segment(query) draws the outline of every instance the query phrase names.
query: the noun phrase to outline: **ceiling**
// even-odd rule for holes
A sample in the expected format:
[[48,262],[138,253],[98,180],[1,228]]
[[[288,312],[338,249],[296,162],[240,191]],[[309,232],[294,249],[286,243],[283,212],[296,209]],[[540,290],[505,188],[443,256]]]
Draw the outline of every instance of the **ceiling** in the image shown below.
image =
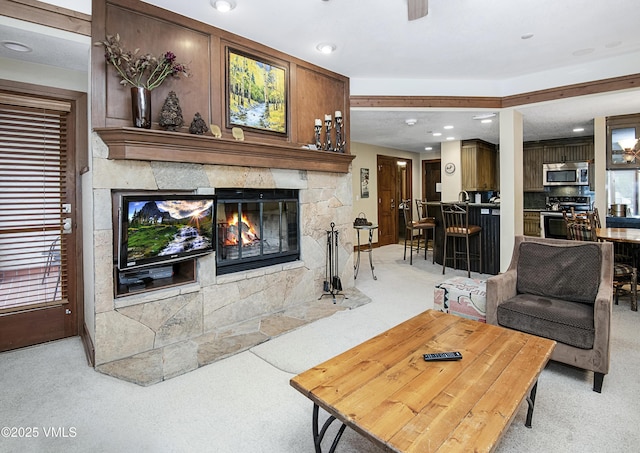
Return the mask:
[[[208,1],[142,0],[148,3],[215,26],[349,77],[352,94],[437,96],[441,95],[498,97],[600,79],[640,73],[640,11],[635,0],[520,0],[430,0],[428,16],[408,22],[406,0],[368,0],[364,2],[337,0],[234,0],[237,7],[225,14],[215,11]],[[378,109],[352,109],[350,131],[352,141],[420,153],[429,145],[437,154],[441,143],[449,136],[456,140],[478,138],[494,143],[499,142],[499,114],[487,125],[472,117],[493,111],[450,109]],[[523,113],[525,141],[593,134],[593,117],[640,113],[640,93],[639,89],[517,107]],[[35,50],[19,55],[0,46],[0,58],[14,58],[86,71],[89,44],[57,33],[53,38],[43,29],[23,30],[22,23],[0,17],[0,41],[13,40],[29,44]],[[44,0],[50,3],[89,14],[86,0]],[[335,43],[336,51],[330,55],[321,54],[315,47],[322,42]],[[413,127],[404,122],[411,118],[418,120]],[[572,133],[574,127],[584,127],[584,132]],[[432,132],[443,132],[442,136],[434,137]],[[454,129],[444,130],[445,125],[452,125]]]

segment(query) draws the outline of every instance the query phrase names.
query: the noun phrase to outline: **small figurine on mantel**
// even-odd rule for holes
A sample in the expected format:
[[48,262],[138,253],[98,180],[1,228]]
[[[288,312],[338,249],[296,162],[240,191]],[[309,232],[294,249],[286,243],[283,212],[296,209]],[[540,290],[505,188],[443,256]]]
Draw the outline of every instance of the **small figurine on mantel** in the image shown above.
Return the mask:
[[170,91],[161,110],[159,122],[160,127],[161,127],[168,131],[175,131],[183,125],[184,121],[181,108],[179,104],[179,99],[174,91]]
[[191,123],[189,130],[190,134],[202,135],[206,133],[209,129],[206,123],[202,118],[199,112],[197,112],[194,117],[193,121]]

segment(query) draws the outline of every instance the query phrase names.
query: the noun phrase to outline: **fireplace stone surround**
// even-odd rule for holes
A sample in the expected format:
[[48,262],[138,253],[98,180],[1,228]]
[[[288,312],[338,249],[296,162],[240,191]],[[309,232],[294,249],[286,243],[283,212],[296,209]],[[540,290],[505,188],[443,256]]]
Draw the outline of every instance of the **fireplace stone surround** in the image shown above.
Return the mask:
[[[353,294],[344,306],[334,307],[330,298],[320,298],[325,277],[326,231],[332,221],[344,233],[352,228],[352,192],[351,173],[249,167],[244,166],[108,159],[109,149],[97,133],[92,134],[93,265],[93,305],[94,319],[87,322],[87,328],[93,331],[96,369],[106,374],[143,385],[149,385],[190,371],[265,341],[277,334],[307,322],[309,307],[321,317],[340,309],[366,302],[366,296],[359,295],[353,284],[353,245],[350,234],[340,234],[340,277],[346,293]],[[136,190],[193,190],[202,193],[214,193],[215,187],[230,187],[259,189],[276,188],[299,190],[300,228],[300,260],[258,269],[216,276],[214,254],[198,258],[196,268],[197,282],[125,297],[114,298],[113,241],[118,239],[113,230],[111,191]]]

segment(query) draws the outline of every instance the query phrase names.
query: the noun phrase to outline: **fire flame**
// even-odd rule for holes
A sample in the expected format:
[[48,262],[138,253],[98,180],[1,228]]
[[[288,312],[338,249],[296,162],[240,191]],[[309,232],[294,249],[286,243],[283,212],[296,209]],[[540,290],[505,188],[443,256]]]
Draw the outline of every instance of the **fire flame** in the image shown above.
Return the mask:
[[[242,234],[241,232],[242,246],[247,245],[259,240],[259,238],[253,226],[245,215],[243,213],[241,224]],[[234,213],[231,217],[227,219],[228,227],[225,244],[230,245],[238,244],[238,214]]]

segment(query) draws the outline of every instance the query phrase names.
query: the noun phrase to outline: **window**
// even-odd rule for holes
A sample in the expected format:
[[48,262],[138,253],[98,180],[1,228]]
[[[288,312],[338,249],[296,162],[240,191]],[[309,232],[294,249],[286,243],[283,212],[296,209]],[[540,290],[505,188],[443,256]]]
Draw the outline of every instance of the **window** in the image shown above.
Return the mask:
[[640,170],[631,169],[633,170],[612,170],[608,171],[608,205],[617,204],[626,204],[629,210],[626,215],[638,215],[640,211],[639,200]]
[[607,118],[607,170],[627,170],[640,168],[640,157],[629,162],[625,161],[624,150],[620,144],[621,141],[632,140],[639,138],[640,130],[640,114],[613,117]]

